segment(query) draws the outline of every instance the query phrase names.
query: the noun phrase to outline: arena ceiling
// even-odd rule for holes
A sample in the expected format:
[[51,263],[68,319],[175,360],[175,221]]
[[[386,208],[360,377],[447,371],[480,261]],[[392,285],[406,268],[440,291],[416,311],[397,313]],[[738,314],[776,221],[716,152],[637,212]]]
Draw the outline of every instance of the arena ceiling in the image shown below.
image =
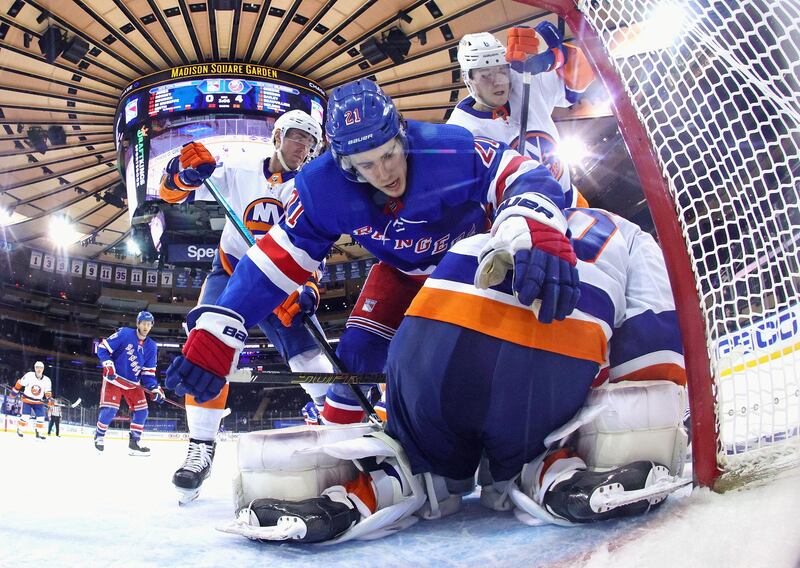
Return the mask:
[[[356,78],[369,77],[378,81],[408,118],[444,122],[454,104],[466,94],[454,56],[459,38],[468,32],[491,31],[505,42],[507,28],[545,18],[557,23],[554,15],[511,0],[211,0],[203,3],[184,0],[0,0],[0,207],[13,213],[4,230],[6,240],[40,248],[52,247],[48,227],[53,217],[66,215],[74,222],[83,244],[72,245],[74,254],[95,258],[120,249],[130,229],[112,133],[113,117],[121,90],[132,81],[159,70],[192,63],[230,61],[263,64],[306,75],[328,90]],[[619,164],[611,162],[609,148],[621,145],[613,119],[579,120],[588,116],[608,116],[601,94],[561,115],[559,119],[586,136],[589,144],[604,142],[607,172],[615,171],[614,183],[635,183],[635,174],[620,174]],[[388,60],[372,65],[358,51],[363,42],[397,27],[411,40],[410,49],[401,64]],[[89,44],[85,55],[63,54],[48,62],[39,42],[52,25],[64,30],[68,41],[78,37]],[[581,190],[590,196],[611,183],[595,176],[593,186]],[[363,251],[341,247],[343,259],[363,256]],[[628,206],[641,209],[638,196]]]

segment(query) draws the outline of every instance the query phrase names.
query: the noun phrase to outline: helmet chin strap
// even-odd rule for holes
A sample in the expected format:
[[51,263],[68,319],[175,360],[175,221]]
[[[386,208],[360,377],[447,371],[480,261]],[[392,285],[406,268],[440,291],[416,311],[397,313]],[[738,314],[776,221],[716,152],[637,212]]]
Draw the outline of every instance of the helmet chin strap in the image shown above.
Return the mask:
[[283,141],[283,132],[279,130],[281,137],[281,143],[276,147],[276,151],[275,156],[276,156],[284,171],[286,172],[293,171],[287,164],[282,154],[280,147]]
[[491,109],[495,107],[487,103],[477,94],[477,90],[473,87],[472,80],[467,78],[464,81],[469,93],[477,103],[485,107]]
[[276,156],[278,160],[286,173],[293,170],[288,166],[283,157],[280,149],[276,149]]

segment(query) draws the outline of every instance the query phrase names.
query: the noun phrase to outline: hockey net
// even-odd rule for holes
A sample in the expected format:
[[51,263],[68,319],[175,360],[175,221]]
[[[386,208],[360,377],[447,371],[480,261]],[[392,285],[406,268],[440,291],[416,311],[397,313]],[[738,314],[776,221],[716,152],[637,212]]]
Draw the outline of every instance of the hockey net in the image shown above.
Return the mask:
[[709,1],[648,0],[520,0],[525,3],[553,10],[566,20],[609,91],[614,111],[639,175],[666,258],[681,323],[689,382],[695,478],[699,483],[721,489],[798,462],[800,434],[800,74],[800,6],[791,0]]

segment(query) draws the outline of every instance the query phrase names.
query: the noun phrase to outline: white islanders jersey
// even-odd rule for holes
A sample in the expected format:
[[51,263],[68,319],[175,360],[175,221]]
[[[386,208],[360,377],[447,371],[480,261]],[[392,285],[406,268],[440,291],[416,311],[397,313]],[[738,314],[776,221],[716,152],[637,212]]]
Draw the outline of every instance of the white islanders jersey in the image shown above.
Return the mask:
[[[230,204],[233,210],[257,240],[265,234],[283,218],[286,206],[294,192],[294,177],[297,172],[271,173],[267,168],[268,160],[251,161],[245,162],[222,162],[210,178]],[[237,263],[246,253],[249,247],[230,220],[226,220],[220,241],[220,260],[227,273],[231,274]],[[188,201],[215,201],[208,190],[204,185],[191,192],[187,192],[184,199],[173,203]]]
[[[529,102],[526,141],[526,154],[546,166],[556,180],[558,180],[568,198],[567,205],[572,207],[580,205],[577,201],[578,192],[572,188],[568,166],[555,152],[560,138],[551,115],[555,107],[567,107],[572,104],[567,100],[564,82],[555,71],[533,75]],[[519,149],[519,137],[522,84],[521,74],[511,70],[511,89],[508,103],[498,111],[479,111],[474,109],[475,98],[469,96],[459,102],[446,123],[462,126],[468,130],[475,136],[480,136],[507,143],[514,149]]]
[[40,378],[37,378],[35,372],[29,371],[20,379],[16,382],[15,389],[22,392],[23,402],[29,404],[42,404],[46,396],[51,395],[52,387],[50,378],[44,375]]

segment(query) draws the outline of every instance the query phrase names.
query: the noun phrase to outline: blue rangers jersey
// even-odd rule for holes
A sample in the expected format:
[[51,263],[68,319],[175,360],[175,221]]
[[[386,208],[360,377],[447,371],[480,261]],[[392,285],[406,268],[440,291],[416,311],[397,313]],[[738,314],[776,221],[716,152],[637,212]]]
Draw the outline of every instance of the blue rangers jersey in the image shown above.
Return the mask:
[[101,362],[113,361],[117,376],[113,382],[119,386],[127,389],[140,384],[146,388],[151,389],[157,386],[156,374],[157,343],[152,339],[139,340],[135,328],[119,328],[116,333],[101,341],[97,349],[97,355]]
[[459,239],[488,230],[494,209],[506,198],[528,192],[544,195],[561,208],[565,207],[563,189],[539,162],[521,156],[504,143],[477,137],[460,127],[409,121],[407,126],[408,166],[406,191],[400,199],[391,199],[367,184],[346,180],[330,152],[309,163],[295,179],[296,195],[288,201],[286,217],[256,244],[239,263],[218,304],[242,315],[248,328],[269,313],[316,269],[341,234],[351,234],[356,241],[380,260],[410,275],[429,275],[449,248]]

